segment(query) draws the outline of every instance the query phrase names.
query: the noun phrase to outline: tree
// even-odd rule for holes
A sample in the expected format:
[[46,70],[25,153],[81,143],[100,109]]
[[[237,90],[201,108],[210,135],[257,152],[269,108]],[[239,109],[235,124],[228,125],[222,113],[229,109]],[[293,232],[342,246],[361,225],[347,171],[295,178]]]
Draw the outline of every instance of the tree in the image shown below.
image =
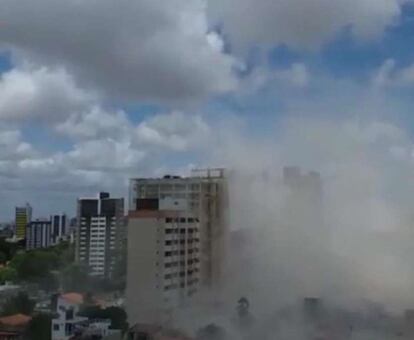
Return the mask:
[[76,264],[71,264],[62,270],[60,274],[61,284],[64,290],[71,291],[80,291],[84,292],[88,290],[89,286],[90,279],[89,278],[88,273],[85,268]]
[[6,255],[6,261],[10,261],[14,256],[19,249],[21,249],[21,245],[19,244],[6,242],[5,238],[0,238],[0,251]]
[[6,282],[14,282],[17,280],[18,276],[17,272],[14,268],[10,267],[5,267],[0,269],[0,283],[3,284]]
[[30,315],[33,311],[35,304],[35,302],[29,298],[27,294],[24,292],[20,292],[15,296],[9,298],[3,306],[2,313],[2,315],[11,315],[20,313],[28,315]]
[[5,264],[7,262],[8,258],[7,254],[4,251],[0,250],[0,264]]
[[25,338],[28,340],[51,340],[51,325],[52,315],[43,313],[42,313],[33,317],[27,329]]
[[18,274],[19,279],[29,281],[38,278],[47,276],[51,270],[58,269],[59,265],[59,258],[57,254],[53,252],[45,250],[35,250],[30,252],[16,254],[10,263],[10,266],[16,270]]

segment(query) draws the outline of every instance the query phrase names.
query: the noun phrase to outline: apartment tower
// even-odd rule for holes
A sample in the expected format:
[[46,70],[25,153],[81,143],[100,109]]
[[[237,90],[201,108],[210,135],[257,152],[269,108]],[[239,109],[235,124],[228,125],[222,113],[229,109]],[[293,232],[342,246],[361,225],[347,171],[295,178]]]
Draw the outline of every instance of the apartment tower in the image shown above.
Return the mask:
[[26,205],[22,207],[16,207],[15,210],[15,234],[16,238],[21,239],[27,238],[26,237],[26,231],[27,227],[31,220],[32,216],[32,208],[27,202]]
[[222,169],[195,171],[191,177],[165,176],[161,178],[139,178],[130,180],[128,234],[127,289],[126,293],[127,309],[130,322],[166,322],[176,308],[183,304],[198,291],[203,289],[219,289],[224,255],[224,245],[227,229],[225,209],[227,205],[227,195],[226,180],[223,168]]
[[78,198],[77,215],[76,242],[76,258],[77,262],[88,267],[90,271],[90,275],[105,278],[111,278],[119,254],[122,250],[121,248],[124,223],[123,224],[124,212],[124,198],[110,198],[109,193],[101,193],[95,198]]

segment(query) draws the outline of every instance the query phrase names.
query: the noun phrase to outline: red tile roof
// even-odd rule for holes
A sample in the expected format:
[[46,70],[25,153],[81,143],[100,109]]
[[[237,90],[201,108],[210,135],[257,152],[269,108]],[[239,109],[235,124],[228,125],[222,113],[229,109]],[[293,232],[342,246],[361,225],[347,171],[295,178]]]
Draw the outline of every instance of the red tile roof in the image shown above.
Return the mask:
[[3,317],[0,318],[0,323],[4,325],[11,326],[24,326],[28,324],[32,319],[32,317],[27,315],[21,314],[14,314],[16,315],[12,315]]
[[65,293],[60,296],[68,302],[74,304],[82,304],[84,303],[84,299],[82,294],[78,293],[70,292],[72,293]]

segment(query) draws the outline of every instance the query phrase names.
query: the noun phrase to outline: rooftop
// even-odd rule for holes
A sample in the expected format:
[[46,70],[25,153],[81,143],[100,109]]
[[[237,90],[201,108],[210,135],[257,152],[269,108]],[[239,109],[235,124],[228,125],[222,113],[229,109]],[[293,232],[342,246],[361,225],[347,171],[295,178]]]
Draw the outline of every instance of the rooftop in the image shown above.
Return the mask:
[[66,293],[59,296],[68,302],[74,304],[83,304],[84,300],[83,295],[79,293],[72,292],[70,293]]
[[32,319],[32,317],[27,315],[21,314],[14,314],[16,315],[12,315],[3,317],[0,318],[0,324],[6,325],[7,326],[11,326],[15,327],[20,326],[24,326],[28,324]]

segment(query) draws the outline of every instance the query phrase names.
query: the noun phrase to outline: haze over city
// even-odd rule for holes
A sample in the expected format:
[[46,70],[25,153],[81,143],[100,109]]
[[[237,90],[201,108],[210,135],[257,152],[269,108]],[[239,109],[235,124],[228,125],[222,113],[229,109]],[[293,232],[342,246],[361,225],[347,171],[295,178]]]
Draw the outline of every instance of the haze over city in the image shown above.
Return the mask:
[[[104,0],[68,1],[39,0],[0,0],[0,265],[0,283],[33,304],[32,308],[17,308],[17,301],[0,298],[1,317],[14,317],[24,324],[16,336],[34,338],[28,330],[48,328],[47,339],[66,340],[89,327],[94,319],[104,319],[108,335],[139,339],[140,333],[148,331],[148,339],[158,339],[178,331],[176,339],[219,340],[258,339],[409,339],[414,333],[414,216],[412,207],[414,200],[414,2],[410,0]],[[60,308],[73,311],[76,321],[64,314],[55,317]]]

